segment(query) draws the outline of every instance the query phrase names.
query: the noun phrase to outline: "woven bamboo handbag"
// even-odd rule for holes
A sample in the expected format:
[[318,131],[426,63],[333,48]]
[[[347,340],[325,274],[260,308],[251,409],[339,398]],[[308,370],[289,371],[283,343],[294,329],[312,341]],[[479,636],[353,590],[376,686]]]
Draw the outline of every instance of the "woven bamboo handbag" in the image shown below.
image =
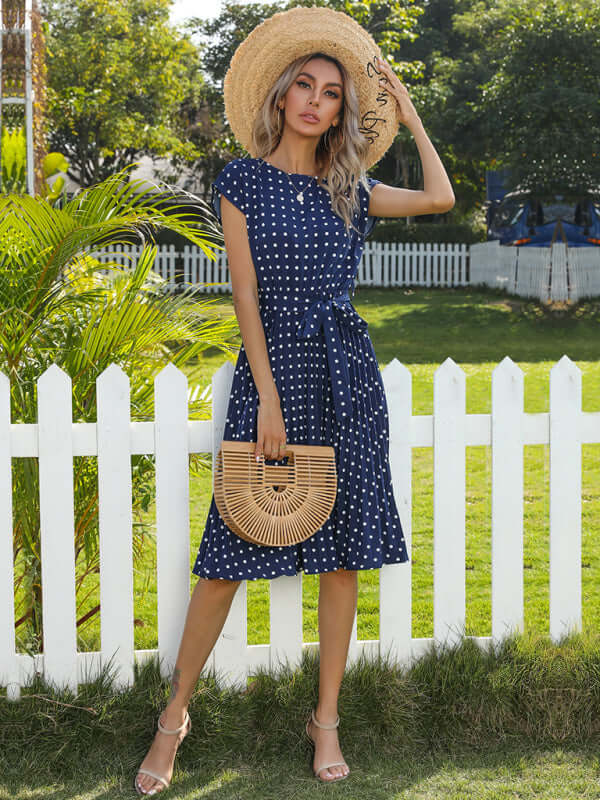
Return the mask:
[[227,526],[240,537],[252,543],[267,546],[284,546],[299,543],[309,538],[327,520],[333,508],[337,491],[337,475],[334,450],[333,446],[288,444],[279,460],[288,456],[287,465],[266,465],[264,455],[257,462],[255,457],[256,443],[236,440],[223,440],[217,456],[214,474],[214,499],[220,514]]

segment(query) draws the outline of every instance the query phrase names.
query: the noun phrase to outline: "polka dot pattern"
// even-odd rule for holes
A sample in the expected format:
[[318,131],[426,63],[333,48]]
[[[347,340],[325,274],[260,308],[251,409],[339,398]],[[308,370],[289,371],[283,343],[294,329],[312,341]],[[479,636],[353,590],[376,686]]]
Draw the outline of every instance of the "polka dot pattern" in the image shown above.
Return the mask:
[[[221,193],[245,214],[250,247],[257,276],[260,309],[272,371],[280,399],[288,443],[333,445],[338,477],[337,497],[330,517],[311,537],[294,546],[268,547],[245,541],[226,526],[217,509],[213,495],[193,571],[196,576],[234,580],[252,580],[304,573],[313,574],[345,568],[351,570],[376,569],[385,564],[410,560],[393,492],[389,459],[389,423],[384,386],[366,321],[359,316],[349,300],[366,239],[379,218],[368,215],[369,193],[359,184],[360,205],[352,218],[357,231],[346,232],[343,221],[333,212],[328,192],[308,175],[288,174],[259,158],[236,159],[225,166],[212,185],[212,205],[220,222]],[[236,363],[222,438],[256,442],[258,395],[243,343]],[[287,464],[287,457],[277,460],[264,459],[266,464]],[[304,188],[304,204],[295,197]],[[379,181],[368,177],[369,190]]]

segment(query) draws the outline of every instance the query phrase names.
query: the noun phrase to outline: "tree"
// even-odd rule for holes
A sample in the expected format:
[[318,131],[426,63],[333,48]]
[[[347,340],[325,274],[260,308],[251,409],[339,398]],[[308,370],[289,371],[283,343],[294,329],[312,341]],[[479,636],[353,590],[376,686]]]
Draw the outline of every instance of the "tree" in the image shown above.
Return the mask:
[[50,140],[52,149],[64,153],[70,165],[69,176],[84,186],[97,183],[138,160],[141,155],[177,154],[187,161],[201,155],[187,139],[187,130],[191,122],[184,112],[186,104],[198,97],[203,86],[197,49],[186,35],[182,35],[169,25],[169,0],[47,0],[45,6],[48,53],[48,93]]
[[441,81],[448,100],[439,116],[438,124],[445,127],[449,140],[463,160],[510,166],[513,183],[541,192],[581,191],[600,183],[600,162],[596,146],[600,136],[600,104],[597,90],[600,71],[600,44],[597,33],[600,22],[600,6],[586,0],[499,0],[495,2],[477,2],[453,18],[454,29],[462,36],[462,45],[451,59],[447,56],[440,69]]

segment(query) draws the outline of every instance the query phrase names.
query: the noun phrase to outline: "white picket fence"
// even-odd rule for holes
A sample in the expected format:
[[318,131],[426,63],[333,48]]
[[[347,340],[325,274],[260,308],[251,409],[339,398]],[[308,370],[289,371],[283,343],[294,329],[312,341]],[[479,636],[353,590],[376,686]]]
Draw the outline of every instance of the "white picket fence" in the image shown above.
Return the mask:
[[[416,243],[389,243],[373,241],[366,243],[357,274],[356,286],[383,287],[417,286],[430,287],[450,287],[480,285],[504,289],[510,293],[543,301],[577,301],[584,298],[600,296],[600,247],[566,248],[564,243],[556,243],[550,247],[502,247],[497,241],[474,244]],[[167,281],[169,288],[204,285],[200,289],[208,294],[232,292],[225,251],[215,251],[216,260],[212,260],[197,246],[185,245],[181,252],[170,246],[159,246],[154,269]],[[141,247],[116,245],[92,253],[103,263],[111,261],[124,265],[134,265],[141,254]]]
[[[357,286],[468,286],[468,264],[469,250],[466,244],[434,244],[366,242],[356,281]],[[173,245],[158,247],[154,269],[168,282],[169,288],[206,284],[218,284],[202,287],[202,292],[221,293],[231,292],[231,285],[225,250],[215,252],[216,260],[212,260],[196,245],[185,245],[180,253]],[[139,246],[112,245],[91,254],[102,262],[112,261],[124,265],[135,265],[143,249]]]
[[[188,420],[187,377],[170,363],[155,379],[155,422],[131,422],[128,376],[114,363],[99,376],[97,384],[97,423],[72,423],[71,378],[54,364],[38,380],[38,424],[10,424],[9,379],[0,372],[0,682],[10,699],[15,699],[36,670],[55,685],[75,688],[112,659],[117,671],[117,685],[132,685],[134,662],[159,655],[164,676],[170,675],[177,653],[190,594],[189,481],[188,453],[211,452],[214,458],[222,438],[234,367],[229,361],[213,375],[211,421]],[[523,446],[530,444],[550,444],[550,583],[549,630],[553,641],[582,626],[581,542],[581,443],[600,443],[600,412],[581,411],[581,370],[565,355],[551,368],[549,413],[525,413],[523,372],[508,356],[493,370],[491,414],[465,414],[465,373],[450,357],[435,371],[433,415],[412,415],[412,373],[395,358],[382,371],[389,411],[390,457],[394,491],[410,555],[411,551],[411,459],[413,447],[433,447],[433,570],[433,640],[453,644],[465,634],[465,447],[491,444],[492,460],[492,636],[472,637],[482,648],[513,630],[523,630]],[[221,635],[208,661],[225,685],[242,686],[257,667],[274,667],[281,661],[298,664],[303,648],[319,646],[314,642],[303,642],[302,627],[302,573],[270,580],[270,644],[247,644],[247,583],[240,584]],[[21,456],[39,459],[43,626],[43,655],[16,654],[14,624],[11,459]],[[101,651],[77,652],[74,545],[73,462],[74,455],[98,457],[100,557]],[[131,454],[154,454],[156,461],[156,501],[158,650],[134,650],[131,486]],[[384,565],[380,572],[380,639],[358,640],[355,616],[348,660],[381,652],[400,664],[409,664],[425,652],[432,639],[412,637],[411,579],[412,563]]]
[[588,247],[568,248],[563,242],[555,243],[550,247],[512,247],[502,246],[496,241],[470,245],[470,284],[504,289],[509,293],[538,299],[543,302],[565,301],[576,302],[581,299],[600,296],[600,247]]

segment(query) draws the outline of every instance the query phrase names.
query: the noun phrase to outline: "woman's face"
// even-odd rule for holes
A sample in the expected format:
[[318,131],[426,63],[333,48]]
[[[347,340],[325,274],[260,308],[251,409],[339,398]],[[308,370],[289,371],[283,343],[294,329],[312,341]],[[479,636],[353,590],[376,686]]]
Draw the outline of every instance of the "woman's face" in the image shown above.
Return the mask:
[[[339,113],[343,104],[342,76],[337,66],[333,63],[321,58],[314,58],[307,62],[297,75],[285,96],[285,122],[300,134],[320,136],[335,122],[339,125]],[[307,112],[313,114],[318,118],[314,122],[301,116]]]

